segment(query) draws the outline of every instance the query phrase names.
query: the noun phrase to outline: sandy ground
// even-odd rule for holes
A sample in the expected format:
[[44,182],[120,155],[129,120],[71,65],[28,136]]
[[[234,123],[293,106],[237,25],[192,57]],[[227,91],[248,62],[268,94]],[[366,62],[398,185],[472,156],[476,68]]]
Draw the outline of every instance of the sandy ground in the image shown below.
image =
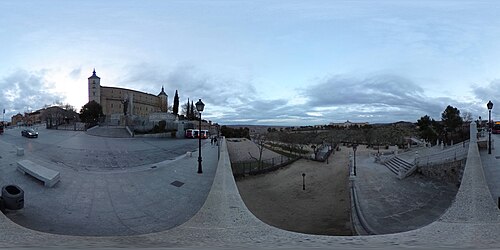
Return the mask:
[[[352,235],[350,219],[350,205],[348,175],[348,149],[341,146],[341,151],[337,151],[329,157],[329,164],[302,159],[293,163],[286,167],[263,175],[246,177],[237,181],[237,185],[244,202],[253,214],[266,223],[286,230],[314,234],[337,235]],[[245,156],[249,150],[254,150],[252,145],[248,143],[228,143],[231,161],[238,161],[237,155]],[[305,173],[305,190],[303,190],[303,182],[302,173]]]

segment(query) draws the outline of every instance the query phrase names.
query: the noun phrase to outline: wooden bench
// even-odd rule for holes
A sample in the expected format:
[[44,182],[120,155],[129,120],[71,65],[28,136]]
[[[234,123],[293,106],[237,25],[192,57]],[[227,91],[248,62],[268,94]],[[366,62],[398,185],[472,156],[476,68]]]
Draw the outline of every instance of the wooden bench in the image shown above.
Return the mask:
[[24,174],[28,174],[40,180],[45,183],[44,184],[45,186],[50,187],[54,186],[60,179],[60,173],[51,169],[49,169],[43,166],[41,166],[32,162],[28,160],[22,160],[17,162],[17,169]]

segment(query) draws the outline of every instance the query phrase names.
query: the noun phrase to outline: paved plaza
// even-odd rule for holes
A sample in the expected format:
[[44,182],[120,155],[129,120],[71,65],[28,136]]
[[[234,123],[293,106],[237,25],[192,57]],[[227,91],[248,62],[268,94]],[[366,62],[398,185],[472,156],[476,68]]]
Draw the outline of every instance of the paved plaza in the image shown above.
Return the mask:
[[[39,127],[39,138],[30,139],[20,136],[20,129],[8,129],[0,138],[0,185],[15,184],[21,187],[25,192],[25,207],[17,211],[9,211],[5,214],[16,223],[31,229],[58,234],[95,236],[132,235],[163,231],[181,224],[193,216],[203,204],[211,187],[217,164],[217,148],[204,141],[203,154],[203,174],[197,174],[197,155],[198,141],[189,139],[151,138],[112,138],[91,136],[84,132],[47,130]],[[60,172],[61,181],[52,188],[44,187],[42,182],[28,175],[24,175],[16,170],[16,162],[23,159],[28,159],[38,164]],[[25,156],[16,156],[16,147],[24,147]],[[192,152],[192,157],[186,156],[186,152]]]
[[489,155],[487,149],[482,149],[480,152],[482,164],[484,169],[485,177],[487,181],[489,190],[490,190],[493,201],[496,204],[500,207],[499,203],[500,191],[500,134],[492,134],[492,151]]
[[[374,162],[374,157],[369,155],[373,150],[362,149],[357,152],[357,175],[356,179],[357,201],[364,219],[369,226],[372,233],[379,234],[385,234],[403,232],[423,227],[439,219],[451,205],[458,191],[458,187],[444,182],[419,175],[413,175],[401,180],[385,166]],[[419,147],[417,150],[423,151]],[[414,154],[414,149],[410,153]]]

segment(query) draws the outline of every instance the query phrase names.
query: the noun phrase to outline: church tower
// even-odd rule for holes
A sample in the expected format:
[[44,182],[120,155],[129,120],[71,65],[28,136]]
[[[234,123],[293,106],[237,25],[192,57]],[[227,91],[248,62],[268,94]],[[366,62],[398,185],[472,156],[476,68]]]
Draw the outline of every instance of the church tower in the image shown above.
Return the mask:
[[163,112],[167,112],[168,106],[168,96],[164,91],[163,85],[161,91],[158,95],[160,103],[160,111]]
[[93,75],[88,78],[88,80],[89,102],[94,101],[100,104],[101,100],[101,94],[100,77],[97,76],[94,67]]

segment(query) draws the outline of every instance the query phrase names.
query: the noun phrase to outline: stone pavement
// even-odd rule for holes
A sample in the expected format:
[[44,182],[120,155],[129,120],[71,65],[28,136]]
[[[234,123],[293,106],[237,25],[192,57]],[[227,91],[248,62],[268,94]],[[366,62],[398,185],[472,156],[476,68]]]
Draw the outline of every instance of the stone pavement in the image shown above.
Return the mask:
[[128,138],[132,137],[124,126],[107,126],[101,127],[97,126],[86,131],[86,133],[90,135],[106,137],[119,138]]
[[491,193],[493,201],[496,204],[500,207],[499,203],[500,191],[500,134],[492,134],[492,141],[493,145],[491,154],[488,154],[488,150],[484,149],[480,150],[482,164],[484,168],[485,177],[487,181],[490,193]]
[[385,166],[374,162],[374,157],[369,155],[369,153],[377,152],[373,150],[358,149],[357,154],[357,169],[356,186],[358,202],[366,221],[371,228],[371,233],[378,234],[384,234],[402,232],[422,227],[436,221],[446,210],[451,204],[458,190],[457,187],[448,185],[439,181],[428,178],[418,175],[413,175],[401,180],[395,175]]
[[[84,143],[78,144],[75,140],[81,142],[90,137],[82,132],[56,132],[72,136],[65,141],[43,148],[35,145],[35,141],[47,145],[42,136],[49,137],[49,133],[43,130],[39,139],[20,138],[28,142],[25,156],[16,156],[14,145],[0,141],[0,185],[15,184],[21,187],[25,193],[25,208],[18,211],[7,211],[6,216],[21,225],[35,230],[59,234],[104,236],[109,235],[131,235],[163,231],[181,224],[193,216],[203,204],[210,189],[217,164],[217,147],[208,144],[202,149],[204,174],[197,174],[197,157],[183,157],[185,153],[175,159],[167,159],[159,162],[130,167],[113,168],[93,166],[100,171],[90,171],[86,169],[71,167],[75,164],[69,160],[53,161],[52,155],[66,154],[71,157],[76,155],[67,153],[70,146],[91,146]],[[16,170],[16,162],[22,159],[28,159],[38,164],[60,172],[61,181],[52,188],[47,188],[39,181]],[[104,144],[108,145],[117,140],[122,143],[121,139],[104,138],[94,147],[95,151]],[[141,140],[127,140],[131,146],[138,143],[142,145]],[[101,154],[109,154],[109,150],[103,148]],[[42,150],[46,155],[42,157],[36,149]],[[161,143],[161,140],[148,140],[152,143]],[[168,155],[160,151],[164,160]],[[100,160],[93,163],[99,164]]]

